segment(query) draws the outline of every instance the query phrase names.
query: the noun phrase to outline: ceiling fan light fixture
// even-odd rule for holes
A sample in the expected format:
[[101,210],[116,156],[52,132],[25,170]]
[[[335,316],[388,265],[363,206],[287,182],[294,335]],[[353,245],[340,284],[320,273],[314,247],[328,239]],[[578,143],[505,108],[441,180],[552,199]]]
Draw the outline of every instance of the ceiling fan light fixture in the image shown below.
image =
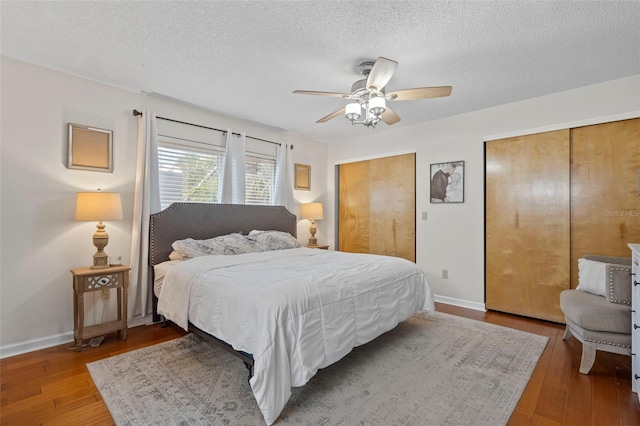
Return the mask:
[[361,116],[361,107],[359,103],[358,102],[354,102],[346,105],[345,110],[345,117],[351,121],[354,122],[352,121],[358,120]]
[[374,97],[369,100],[368,104],[370,113],[374,115],[375,116],[379,116],[385,111],[386,107],[386,105],[384,97]]
[[381,121],[388,125],[392,125],[402,121],[397,113],[386,105],[386,101],[406,101],[442,97],[451,95],[452,86],[421,87],[399,90],[387,93],[386,86],[395,72],[398,62],[380,56],[375,62],[362,62],[358,69],[365,78],[356,81],[351,87],[351,93],[326,92],[302,90],[295,90],[293,93],[345,98],[353,101],[344,107],[337,110],[316,121],[318,123],[324,123],[343,114],[353,125],[358,124],[374,128]]

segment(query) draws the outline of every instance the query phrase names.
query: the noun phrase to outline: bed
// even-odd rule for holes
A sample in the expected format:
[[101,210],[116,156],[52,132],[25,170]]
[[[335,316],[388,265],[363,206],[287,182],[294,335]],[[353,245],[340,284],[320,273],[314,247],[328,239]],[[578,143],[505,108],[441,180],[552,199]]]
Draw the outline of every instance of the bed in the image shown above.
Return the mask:
[[[221,345],[244,361],[250,370],[250,385],[266,423],[274,424],[291,394],[291,388],[305,385],[320,369],[339,361],[355,347],[371,341],[418,311],[434,312],[433,299],[424,275],[412,262],[399,258],[294,247],[278,251],[255,244],[259,249],[232,255],[204,255],[185,260],[170,260],[174,242],[189,238],[200,241],[230,235],[253,242],[272,233],[286,233],[296,237],[297,218],[283,207],[213,204],[175,203],[165,210],[150,216],[150,264],[154,288],[154,310],[183,328],[197,333]],[[163,280],[155,280],[158,270]]]

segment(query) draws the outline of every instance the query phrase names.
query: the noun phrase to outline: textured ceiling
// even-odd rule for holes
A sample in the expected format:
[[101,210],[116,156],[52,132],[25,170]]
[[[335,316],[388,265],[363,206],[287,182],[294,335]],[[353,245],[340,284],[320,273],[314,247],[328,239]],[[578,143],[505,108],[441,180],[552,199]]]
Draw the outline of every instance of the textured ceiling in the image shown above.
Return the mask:
[[384,56],[400,63],[386,91],[416,87],[452,85],[452,96],[443,98],[392,103],[392,107],[402,119],[394,128],[640,73],[640,1],[589,1],[467,1],[445,2],[413,1],[207,1],[178,2],[120,1],[85,2],[73,1],[5,1],[0,2],[2,55],[134,90],[170,97],[230,116],[251,120],[321,141],[333,142],[361,136],[366,131],[384,132],[390,128],[382,123],[374,130],[352,125],[342,116],[320,125],[314,121],[345,105],[343,99],[291,94],[294,89],[346,92],[360,77],[358,63]]

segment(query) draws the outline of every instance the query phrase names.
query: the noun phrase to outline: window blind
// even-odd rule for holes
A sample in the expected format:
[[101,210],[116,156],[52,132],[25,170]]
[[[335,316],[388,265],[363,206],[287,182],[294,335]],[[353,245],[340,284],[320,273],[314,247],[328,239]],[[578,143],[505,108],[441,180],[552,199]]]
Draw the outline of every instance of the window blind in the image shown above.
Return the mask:
[[245,200],[246,204],[251,204],[274,205],[274,200],[276,173],[276,160],[273,158],[252,155],[247,153],[245,158],[246,162],[245,166],[246,198]]
[[178,143],[172,142],[159,138],[158,143],[158,160],[161,209],[167,208],[172,202],[199,202],[218,203],[220,186],[222,178],[221,174],[224,162],[224,152],[216,146],[198,147],[185,141]]

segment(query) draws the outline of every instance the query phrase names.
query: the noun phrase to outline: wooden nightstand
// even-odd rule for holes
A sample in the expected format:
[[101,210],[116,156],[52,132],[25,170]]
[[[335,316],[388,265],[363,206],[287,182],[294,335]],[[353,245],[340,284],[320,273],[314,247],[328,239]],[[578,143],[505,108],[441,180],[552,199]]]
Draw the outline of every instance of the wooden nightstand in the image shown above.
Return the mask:
[[329,246],[330,245],[308,245],[305,247],[310,248],[314,248],[319,249],[328,250]]
[[[75,350],[81,351],[83,339],[91,338],[113,332],[119,332],[121,340],[127,340],[127,307],[129,276],[130,267],[125,266],[115,266],[107,268],[95,269],[85,267],[70,269],[73,276],[73,284],[74,296],[73,300],[74,314],[74,330]],[[117,288],[117,303],[118,319],[104,323],[84,327],[84,293],[105,290],[113,289]]]

